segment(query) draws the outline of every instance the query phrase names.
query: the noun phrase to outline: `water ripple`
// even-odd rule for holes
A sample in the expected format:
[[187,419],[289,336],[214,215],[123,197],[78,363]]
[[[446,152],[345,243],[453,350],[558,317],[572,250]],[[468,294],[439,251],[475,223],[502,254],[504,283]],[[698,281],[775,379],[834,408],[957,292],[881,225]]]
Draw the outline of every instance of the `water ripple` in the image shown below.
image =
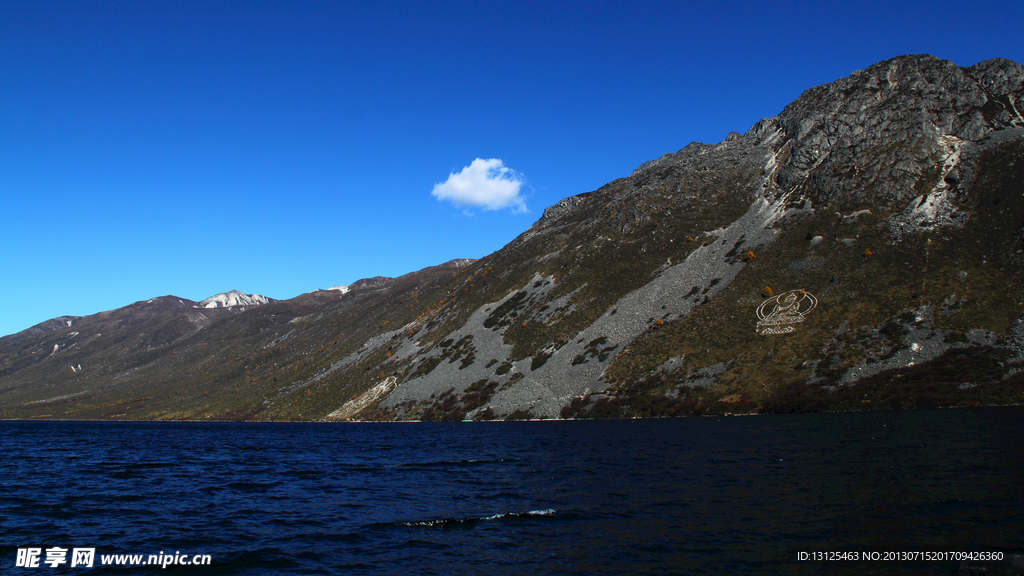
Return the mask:
[[[1024,408],[649,421],[391,425],[309,424],[65,423],[7,422],[0,425],[0,515],[4,520],[0,566],[13,562],[17,546],[97,547],[97,554],[154,554],[167,550],[212,555],[214,563],[201,574],[678,574],[812,574],[823,566],[795,561],[798,550],[878,549],[931,550],[1024,550],[1024,491],[1017,479],[1024,475]],[[957,563],[885,565],[886,571],[948,574],[960,568]],[[864,573],[883,567],[856,563],[834,567],[840,573]]]

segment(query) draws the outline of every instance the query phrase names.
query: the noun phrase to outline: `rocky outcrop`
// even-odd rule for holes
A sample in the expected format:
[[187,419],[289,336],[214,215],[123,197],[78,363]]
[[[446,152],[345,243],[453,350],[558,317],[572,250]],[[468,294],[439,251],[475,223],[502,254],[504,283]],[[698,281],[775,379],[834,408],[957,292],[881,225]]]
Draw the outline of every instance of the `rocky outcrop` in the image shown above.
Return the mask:
[[844,203],[882,205],[899,208],[913,198],[929,192],[945,180],[954,188],[962,176],[957,174],[957,158],[964,143],[983,140],[992,131],[1024,126],[1020,103],[1024,98],[1024,66],[1004,59],[990,60],[965,69],[931,56],[906,56],[884,61],[836,82],[808,90],[776,117],[759,123],[747,134],[756,138],[770,137],[778,130],[775,148],[784,157],[774,178],[782,189],[802,188],[817,202],[839,201]]

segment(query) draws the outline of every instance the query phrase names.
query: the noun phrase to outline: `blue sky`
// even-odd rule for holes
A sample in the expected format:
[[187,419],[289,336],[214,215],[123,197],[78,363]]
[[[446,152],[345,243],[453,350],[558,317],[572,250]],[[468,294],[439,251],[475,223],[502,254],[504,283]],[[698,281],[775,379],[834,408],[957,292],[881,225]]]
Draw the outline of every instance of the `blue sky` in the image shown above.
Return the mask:
[[807,89],[900,54],[929,53],[965,66],[998,56],[1024,63],[1024,4],[1017,2],[760,3],[632,2],[60,2],[0,2],[0,333],[11,334],[58,315],[88,315],[168,293],[195,300],[233,289],[280,299],[377,275],[396,276],[457,257],[479,258],[502,247],[536,220],[546,206],[628,175],[637,165],[695,141],[715,142],[777,112]]

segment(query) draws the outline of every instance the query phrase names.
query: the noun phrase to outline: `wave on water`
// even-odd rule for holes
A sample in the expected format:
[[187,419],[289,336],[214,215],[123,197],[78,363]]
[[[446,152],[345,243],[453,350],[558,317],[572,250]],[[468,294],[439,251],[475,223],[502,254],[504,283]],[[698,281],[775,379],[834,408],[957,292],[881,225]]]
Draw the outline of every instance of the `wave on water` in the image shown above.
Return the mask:
[[470,525],[485,522],[496,521],[508,519],[534,517],[552,517],[556,515],[557,511],[552,508],[519,512],[511,512],[499,513],[487,516],[471,517],[460,517],[414,521],[392,522],[381,524],[387,526],[400,526],[422,528],[442,528],[465,525]]
[[416,469],[446,467],[461,467],[488,464],[498,464],[519,461],[519,458],[485,458],[483,459],[468,459],[446,460],[419,462],[402,462],[384,465],[385,468],[401,468]]

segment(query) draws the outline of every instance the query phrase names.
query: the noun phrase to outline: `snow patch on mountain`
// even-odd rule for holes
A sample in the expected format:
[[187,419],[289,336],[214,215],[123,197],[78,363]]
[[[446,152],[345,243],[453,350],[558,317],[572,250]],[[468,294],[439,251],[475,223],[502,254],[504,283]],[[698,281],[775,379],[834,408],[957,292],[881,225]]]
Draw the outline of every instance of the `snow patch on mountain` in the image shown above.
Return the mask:
[[264,296],[256,294],[244,294],[236,290],[227,292],[214,295],[199,302],[199,307],[204,308],[228,308],[238,306],[255,306],[264,304],[274,301]]
[[474,259],[458,258],[447,261],[440,265],[442,267],[448,267],[463,268],[467,267],[477,260]]
[[320,292],[336,291],[341,294],[345,294],[351,291],[351,285],[338,285],[325,289],[321,289],[317,288],[307,293],[308,294],[312,294]]

